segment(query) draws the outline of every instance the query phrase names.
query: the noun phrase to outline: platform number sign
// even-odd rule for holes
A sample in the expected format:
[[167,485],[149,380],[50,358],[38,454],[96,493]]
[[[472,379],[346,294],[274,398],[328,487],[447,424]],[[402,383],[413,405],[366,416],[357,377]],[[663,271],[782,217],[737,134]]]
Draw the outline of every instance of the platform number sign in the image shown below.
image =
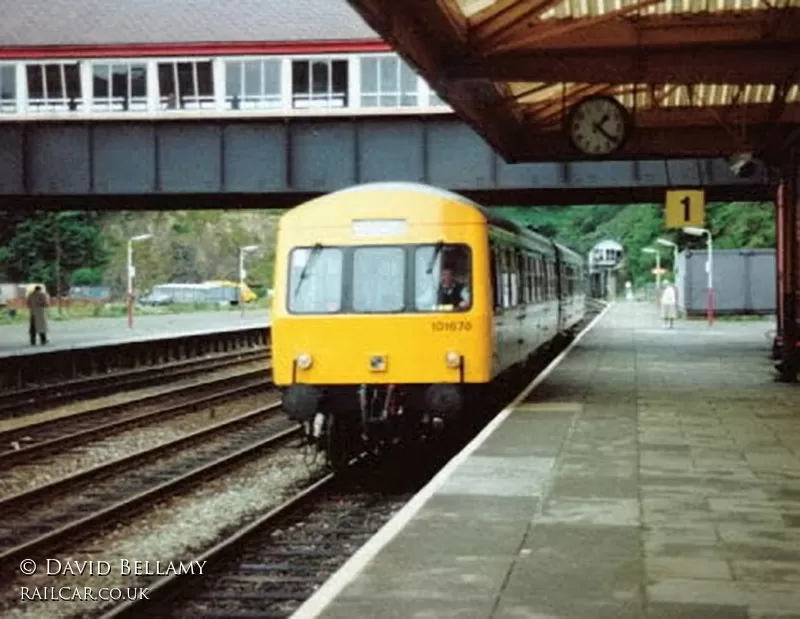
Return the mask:
[[705,218],[705,195],[703,190],[690,190],[670,190],[666,192],[665,211],[665,228],[681,228],[685,226],[703,226]]

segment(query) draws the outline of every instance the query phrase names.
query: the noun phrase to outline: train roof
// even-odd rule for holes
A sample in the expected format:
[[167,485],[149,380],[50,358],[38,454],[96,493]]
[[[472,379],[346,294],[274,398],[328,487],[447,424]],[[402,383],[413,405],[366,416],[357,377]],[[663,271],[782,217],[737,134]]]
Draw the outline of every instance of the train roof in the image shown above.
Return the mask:
[[421,183],[399,182],[379,182],[362,184],[335,191],[332,195],[347,193],[356,193],[374,191],[407,191],[421,193],[466,204],[480,211],[490,224],[500,228],[527,238],[531,241],[551,245],[555,244],[552,240],[512,221],[494,213],[489,209],[462,195],[452,191]]

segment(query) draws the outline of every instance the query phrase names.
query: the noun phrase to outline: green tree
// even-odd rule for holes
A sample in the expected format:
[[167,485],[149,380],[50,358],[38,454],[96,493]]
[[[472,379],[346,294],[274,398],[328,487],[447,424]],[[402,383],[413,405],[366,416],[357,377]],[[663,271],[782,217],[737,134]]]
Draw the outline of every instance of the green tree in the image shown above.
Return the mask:
[[57,290],[57,278],[60,278],[61,289],[65,291],[74,271],[81,268],[96,269],[105,266],[107,257],[103,247],[102,235],[99,227],[100,215],[89,212],[63,211],[59,212],[36,213],[17,223],[11,236],[3,247],[0,257],[3,261],[5,274],[12,281],[32,281],[43,282],[52,293]]

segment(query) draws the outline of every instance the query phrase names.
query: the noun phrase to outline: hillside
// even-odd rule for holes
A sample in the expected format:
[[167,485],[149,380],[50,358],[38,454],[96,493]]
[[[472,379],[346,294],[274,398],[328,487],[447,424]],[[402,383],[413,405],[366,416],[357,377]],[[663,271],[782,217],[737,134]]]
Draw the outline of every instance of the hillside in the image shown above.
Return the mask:
[[79,212],[41,213],[26,217],[5,213],[8,224],[0,230],[0,281],[42,281],[52,293],[56,288],[56,264],[60,263],[60,273],[63,290],[70,285],[106,284],[111,286],[113,295],[119,297],[126,290],[126,268],[127,238],[147,233],[154,235],[150,240],[134,243],[134,259],[139,293],[148,291],[154,284],[169,282],[195,282],[211,279],[238,280],[238,247],[248,245],[259,245],[261,249],[248,255],[245,266],[250,284],[257,288],[268,287],[272,280],[275,236],[279,211],[243,211],[116,212],[100,214]]
[[[26,215],[10,211],[3,213],[4,225],[0,229],[0,281],[42,281],[54,293],[58,263],[63,290],[71,284],[109,284],[115,296],[124,295],[127,238],[144,233],[153,234],[152,239],[134,244],[134,257],[140,294],[155,284],[167,282],[195,282],[210,279],[238,279],[238,247],[254,243],[262,248],[247,257],[248,284],[260,290],[271,285],[276,227],[280,211],[241,211],[122,212],[106,213],[67,212]],[[661,234],[687,247],[703,247],[703,241],[663,229],[663,206],[652,205],[602,205],[559,207],[505,207],[497,210],[585,254],[597,240],[608,237],[618,239],[628,251],[630,272],[638,283],[648,278],[653,259],[640,251]],[[715,236],[715,247],[774,247],[774,206],[770,203],[721,203],[709,206],[706,225],[710,226]]]

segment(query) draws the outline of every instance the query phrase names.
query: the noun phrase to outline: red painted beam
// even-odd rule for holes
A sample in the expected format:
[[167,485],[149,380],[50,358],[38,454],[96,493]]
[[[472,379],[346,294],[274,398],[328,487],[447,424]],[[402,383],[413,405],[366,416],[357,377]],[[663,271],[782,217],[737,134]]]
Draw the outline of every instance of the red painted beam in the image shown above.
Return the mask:
[[531,82],[566,82],[594,84],[613,83],[618,84],[641,83],[661,84],[669,83],[764,84],[782,82],[795,70],[800,53],[800,41],[789,43],[766,43],[757,45],[704,48],[683,46],[678,49],[653,49],[636,53],[622,49],[551,53],[542,51],[495,54],[483,58],[455,63],[443,68],[446,78],[457,82],[464,79],[487,78],[498,81]]
[[[627,15],[610,19],[605,15],[573,19],[526,20],[515,24],[506,34],[507,43],[500,45],[483,44],[479,35],[477,47],[487,54],[500,51],[528,51],[563,52],[584,50],[627,49],[632,52],[653,47],[666,46],[737,44],[759,43],[767,40],[778,43],[797,41],[800,36],[800,8],[785,8],[779,12],[763,10],[728,11],[700,14],[666,14],[633,16]],[[476,28],[475,34],[480,35],[480,30]]]
[[0,59],[9,60],[83,58],[121,58],[183,56],[267,55],[375,53],[392,52],[391,46],[383,40],[367,40],[296,41],[274,42],[226,42],[186,43],[95,45],[30,46],[20,47],[0,47]]

